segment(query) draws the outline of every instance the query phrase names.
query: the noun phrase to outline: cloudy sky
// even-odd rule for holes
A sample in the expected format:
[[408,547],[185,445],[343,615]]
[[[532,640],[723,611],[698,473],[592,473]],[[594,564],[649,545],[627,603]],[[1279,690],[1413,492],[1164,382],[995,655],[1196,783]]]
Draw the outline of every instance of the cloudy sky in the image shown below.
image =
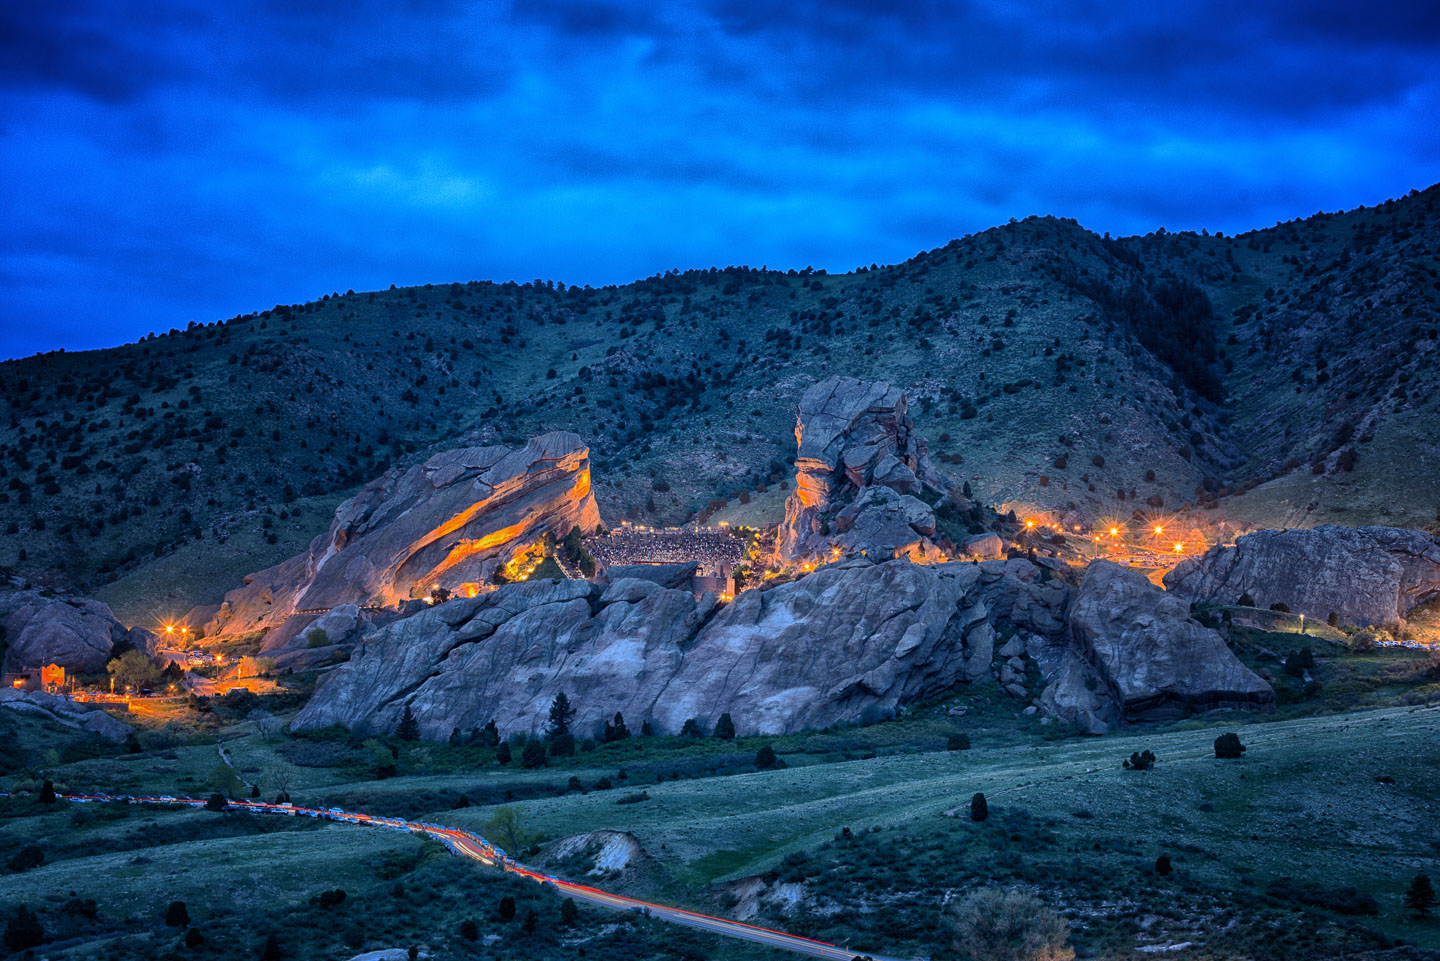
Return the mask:
[[737,264],[848,269],[860,263],[891,262],[1013,217],[1052,212],[1116,234],[1205,227],[1231,232],[1312,213],[1380,201],[1440,180],[1440,5],[1431,2],[1063,0],[1054,3],[700,0],[689,3],[596,0],[489,3],[256,0],[48,0],[0,4],[0,356],[100,346],[330,292],[452,280],[546,278],[599,285],[684,267]]

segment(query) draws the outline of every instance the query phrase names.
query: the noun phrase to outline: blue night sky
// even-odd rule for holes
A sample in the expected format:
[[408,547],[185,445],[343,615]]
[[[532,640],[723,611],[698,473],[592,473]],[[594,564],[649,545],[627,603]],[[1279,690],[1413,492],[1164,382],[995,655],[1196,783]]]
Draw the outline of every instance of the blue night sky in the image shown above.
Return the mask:
[[118,344],[145,334],[344,290],[458,280],[551,278],[584,285],[624,282],[670,268],[738,264],[840,269],[900,259],[1010,218],[1051,212],[1115,234],[1208,227],[1230,232],[1401,195],[1440,179],[1440,4],[1282,0],[910,4],[880,0],[490,3],[258,2],[25,0],[0,4],[0,356]]

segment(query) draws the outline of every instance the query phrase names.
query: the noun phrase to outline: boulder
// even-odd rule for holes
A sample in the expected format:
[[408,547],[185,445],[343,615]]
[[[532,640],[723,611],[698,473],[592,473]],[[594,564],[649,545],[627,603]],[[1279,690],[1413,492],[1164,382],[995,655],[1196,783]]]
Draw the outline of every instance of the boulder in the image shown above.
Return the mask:
[[935,515],[925,503],[910,495],[898,493],[888,487],[872,486],[863,489],[858,497],[836,515],[831,545],[838,548],[842,556],[856,553],[873,560],[884,560],[905,557],[917,563],[935,563],[943,560],[943,555],[929,538],[935,532]]
[[0,688],[0,707],[33,716],[116,743],[122,743],[135,729],[97,707],[38,691],[25,691],[9,688]]
[[1045,696],[1061,716],[1075,712],[1095,712],[1089,697],[1077,697],[1076,678],[1097,679],[1097,690],[1112,699],[1120,717],[1126,721],[1176,717],[1193,711],[1220,708],[1268,708],[1274,704],[1274,690],[1237,659],[1221,635],[1191,619],[1187,602],[1153,585],[1143,574],[1103,559],[1090,565],[1070,604],[1071,655],[1081,663],[1066,665]]
[[1188,600],[1233,604],[1247,592],[1259,608],[1283,602],[1291,611],[1324,621],[1334,614],[1339,623],[1363,626],[1381,625],[1405,618],[1412,609],[1440,595],[1440,538],[1422,531],[1385,527],[1351,528],[1329,525],[1309,529],[1260,531],[1239,537],[1233,546],[1216,546],[1200,557],[1184,560],[1166,575],[1163,582],[1171,592]]
[[[909,539],[923,527],[933,534],[935,517],[922,502],[910,503],[892,498],[864,500],[863,491],[876,487],[898,495],[915,495],[927,490],[943,493],[951,486],[927,458],[925,441],[913,429],[905,393],[889,384],[833,376],[812,386],[801,396],[796,425],[797,448],[795,489],[786,502],[786,513],[777,538],[776,556],[786,564],[814,557],[827,558],[835,552],[828,530],[836,519],[847,530],[860,531],[851,539],[862,543],[873,534],[878,553],[895,557],[906,544],[895,545],[887,554],[881,544],[907,539],[904,528],[918,522]],[[852,491],[860,493],[840,519],[835,517],[839,500]],[[883,514],[871,522],[861,518],[868,508]],[[940,555],[927,539],[924,551]]]
[[997,534],[989,532],[982,534],[971,536],[964,541],[962,548],[967,557],[985,560],[1005,557],[1005,548],[1003,539]]
[[206,637],[274,628],[264,642],[267,651],[303,645],[298,636],[307,623],[286,624],[294,614],[320,614],[345,605],[395,609],[442,586],[458,594],[474,593],[511,559],[535,544],[547,531],[561,537],[575,526],[588,531],[601,524],[591,488],[588,449],[574,433],[554,432],[533,439],[520,451],[499,447],[464,448],[438,453],[416,467],[389,471],[338,507],[328,531],[315,539],[307,552],[245,578],[245,585],[230,592],[203,629]]
[[[1023,589],[1015,574],[974,564],[914,565],[901,559],[875,564],[857,558],[828,566],[795,581],[742,593],[727,607],[643,580],[627,578],[605,586],[575,580],[508,585],[481,597],[451,601],[386,626],[365,639],[350,660],[328,674],[292,725],[300,730],[340,723],[358,734],[391,731],[409,703],[426,739],[438,740],[494,720],[503,733],[538,733],[545,726],[551,701],[563,690],[577,709],[575,730],[588,737],[618,710],[634,730],[647,719],[661,732],[676,733],[691,716],[713,722],[728,711],[740,734],[776,734],[886,716],[905,703],[941,694],[958,682],[990,678],[995,624],[1007,625]],[[1036,568],[1021,561],[1016,563],[1032,578]],[[1034,624],[1012,625],[1033,632]]]
[[62,596],[50,596],[33,588],[0,593],[0,625],[6,645],[3,666],[4,672],[13,673],[55,663],[73,671],[95,673],[103,670],[114,645],[127,637],[127,630],[114,616],[107,605],[94,600]]

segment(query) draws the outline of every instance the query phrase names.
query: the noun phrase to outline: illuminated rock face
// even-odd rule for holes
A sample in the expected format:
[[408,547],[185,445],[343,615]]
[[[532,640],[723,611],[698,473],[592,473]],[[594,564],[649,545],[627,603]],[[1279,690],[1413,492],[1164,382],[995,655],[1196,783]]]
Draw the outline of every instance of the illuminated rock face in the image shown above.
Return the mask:
[[264,648],[275,650],[292,644],[309,619],[290,615],[349,604],[386,607],[427,595],[438,586],[462,595],[475,585],[490,585],[496,571],[548,531],[560,537],[576,526],[589,532],[601,523],[591,489],[588,449],[575,433],[555,432],[533,439],[521,450],[493,447],[456,449],[438,454],[416,467],[388,472],[338,508],[328,531],[313,541],[307,552],[246,578],[245,586],[230,592],[204,629],[210,635],[270,628]]
[[1405,618],[1412,608],[1440,596],[1440,540],[1427,532],[1385,527],[1352,528],[1329,525],[1308,529],[1261,531],[1241,536],[1232,547],[1216,546],[1200,557],[1184,560],[1163,578],[1167,589],[1187,599],[1233,604],[1247,592],[1258,608],[1283,603],[1292,612],[1325,621],[1333,611],[1339,624],[1378,625]]
[[996,630],[1016,629],[1057,642],[1063,631],[1067,589],[1024,560],[918,566],[900,560],[877,564],[855,559],[829,566],[796,581],[740,594],[734,602],[715,611],[714,600],[633,578],[607,585],[557,580],[510,585],[482,597],[454,600],[392,623],[366,638],[350,660],[329,673],[293,724],[299,730],[339,723],[360,734],[393,730],[408,702],[426,739],[441,740],[494,720],[503,734],[543,731],[551,702],[563,690],[577,710],[575,732],[585,738],[620,711],[633,731],[648,719],[661,733],[677,733],[691,716],[711,724],[729,712],[740,734],[783,733],[887,716],[901,705],[992,676]]
[[[925,489],[943,493],[951,485],[928,460],[925,442],[913,429],[904,392],[887,384],[833,376],[810,387],[801,398],[796,425],[797,452],[795,490],[787,500],[785,517],[776,543],[779,560],[792,564],[810,558],[827,559],[835,553],[861,552],[874,559],[908,556],[916,560],[934,560],[941,554],[930,539],[936,521],[929,507],[915,496]],[[842,510],[838,501],[851,501]]]

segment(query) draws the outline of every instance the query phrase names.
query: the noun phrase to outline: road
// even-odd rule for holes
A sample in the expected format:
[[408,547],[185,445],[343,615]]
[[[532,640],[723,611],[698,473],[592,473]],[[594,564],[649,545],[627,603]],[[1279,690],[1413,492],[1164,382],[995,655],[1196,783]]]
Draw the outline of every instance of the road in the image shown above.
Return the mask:
[[[813,957],[849,961],[859,958],[872,958],[876,961],[908,961],[903,959],[855,951],[821,941],[673,907],[622,896],[541,873],[511,858],[502,849],[475,833],[436,824],[344,811],[337,808],[311,808],[295,805],[245,800],[229,802],[229,806],[239,810],[282,815],[315,817],[341,822],[424,834],[441,842],[453,853],[537,882],[561,897],[703,930],[717,935],[742,940]],[[165,804],[204,808],[206,799],[159,796],[89,795],[59,794],[61,798],[80,803],[111,802]]]

